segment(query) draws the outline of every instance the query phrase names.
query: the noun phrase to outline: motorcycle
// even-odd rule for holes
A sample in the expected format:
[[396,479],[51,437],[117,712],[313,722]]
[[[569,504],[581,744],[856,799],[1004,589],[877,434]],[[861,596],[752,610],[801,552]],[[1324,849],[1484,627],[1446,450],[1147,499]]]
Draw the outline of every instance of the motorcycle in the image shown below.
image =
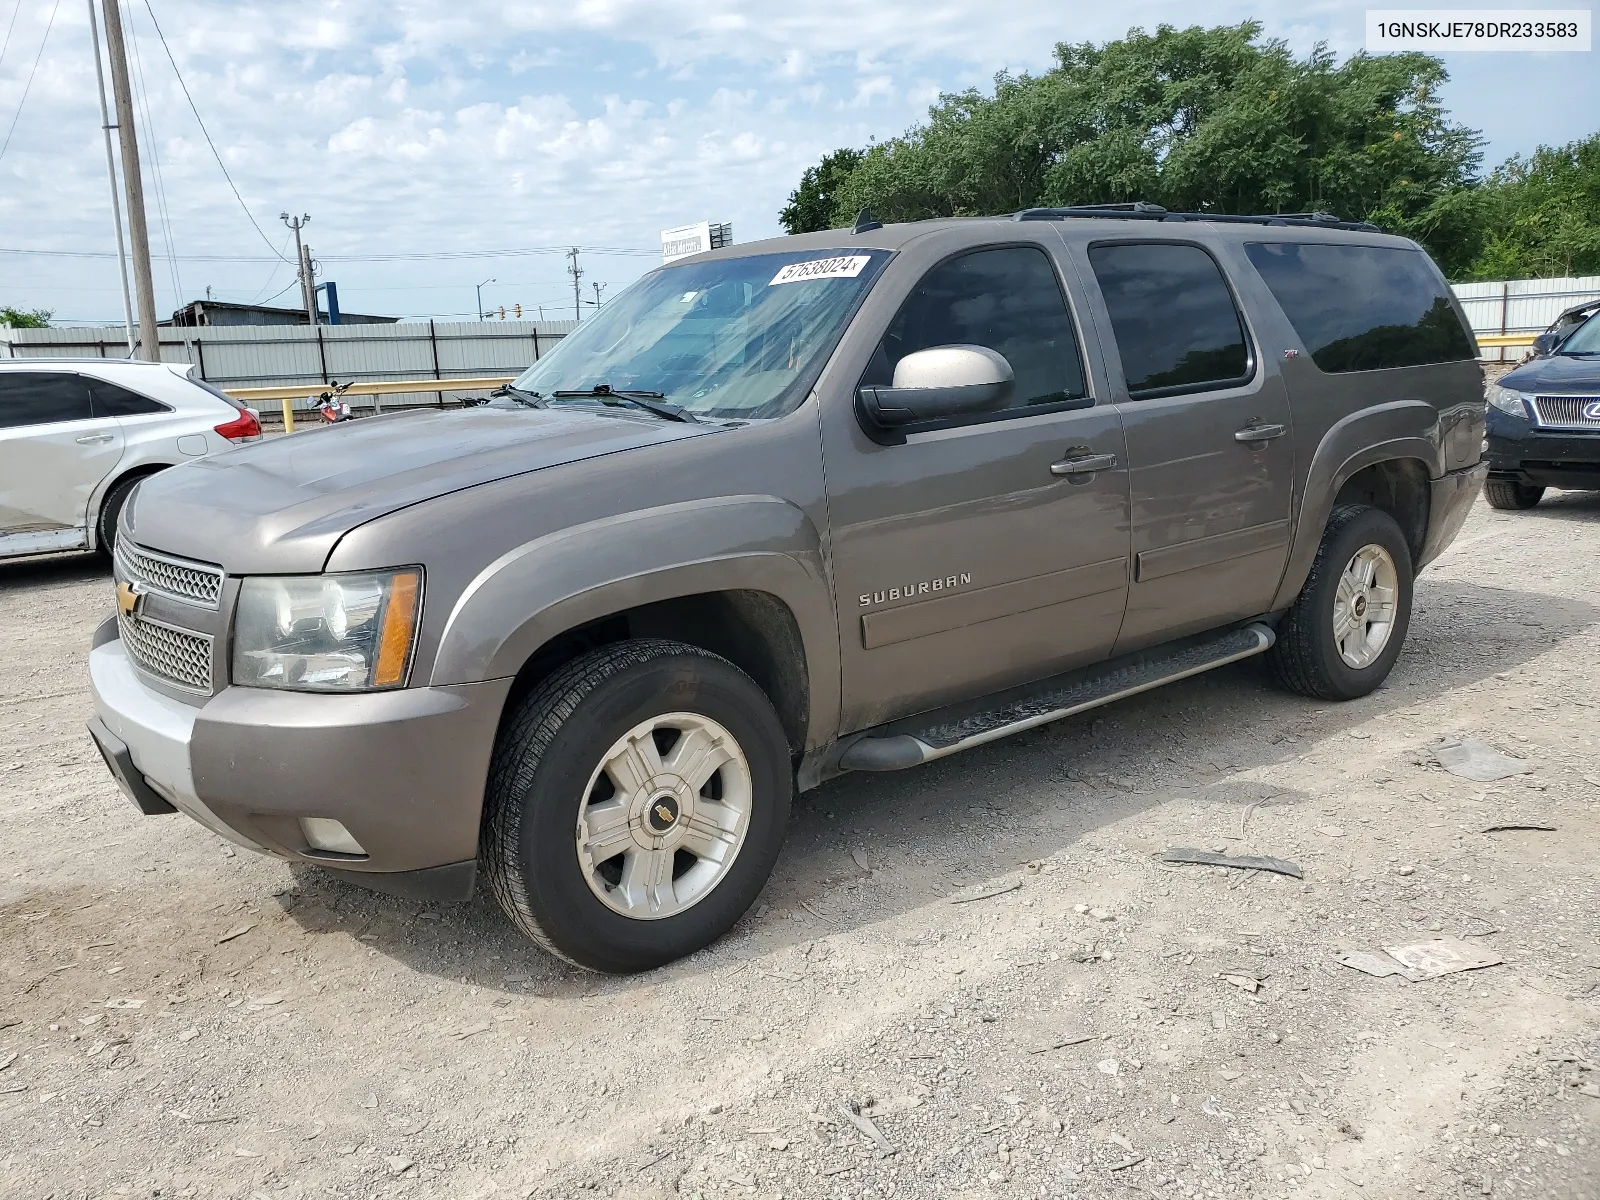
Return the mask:
[[317,410],[323,422],[330,424],[346,421],[353,419],[353,413],[348,403],[342,399],[343,393],[353,384],[353,380],[340,384],[335,379],[328,390],[319,393]]

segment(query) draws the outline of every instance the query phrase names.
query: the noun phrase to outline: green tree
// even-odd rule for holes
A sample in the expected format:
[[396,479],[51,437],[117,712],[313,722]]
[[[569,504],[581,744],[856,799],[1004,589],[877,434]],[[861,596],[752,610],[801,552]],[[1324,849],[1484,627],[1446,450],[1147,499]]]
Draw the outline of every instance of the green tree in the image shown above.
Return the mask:
[[1514,156],[1492,172],[1479,190],[1480,247],[1464,275],[1474,279],[1509,279],[1600,274],[1600,132],[1558,148],[1541,147],[1528,158]]
[[[998,75],[991,95],[974,89],[942,96],[923,122],[900,137],[870,146],[842,179],[824,163],[806,173],[828,181],[833,211],[808,217],[801,229],[843,224],[863,205],[886,221],[1003,213],[1025,207],[1149,200],[1177,210],[1245,213],[1326,210],[1345,217],[1368,217],[1422,238],[1448,263],[1463,265],[1479,250],[1470,196],[1480,158],[1480,136],[1449,119],[1436,96],[1447,75],[1439,60],[1425,55],[1352,56],[1342,64],[1321,44],[1299,59],[1252,21],[1234,26],[1136,31],[1104,45],[1059,43],[1052,68],[1040,74]],[[798,209],[799,197],[825,194],[803,182],[785,213]]]
[[818,165],[805,169],[799,186],[790,196],[787,204],[779,213],[779,220],[788,233],[795,234],[831,228],[836,207],[836,190],[861,161],[862,152],[844,147],[824,156]]
[[52,310],[37,309],[26,310],[8,306],[0,306],[0,326],[7,326],[15,328],[46,328],[50,326],[50,320],[53,314]]

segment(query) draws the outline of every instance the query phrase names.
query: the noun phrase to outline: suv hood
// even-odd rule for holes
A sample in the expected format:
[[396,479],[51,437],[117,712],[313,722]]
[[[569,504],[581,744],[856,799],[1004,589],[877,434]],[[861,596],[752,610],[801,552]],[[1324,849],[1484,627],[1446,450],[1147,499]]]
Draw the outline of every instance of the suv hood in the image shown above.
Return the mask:
[[1580,357],[1553,355],[1548,357],[1535,359],[1509,372],[1497,382],[1506,388],[1531,394],[1600,394],[1600,357]]
[[568,407],[548,409],[479,408],[401,413],[273,439],[165,471],[143,482],[121,520],[140,546],[219,564],[231,573],[307,573],[320,571],[340,537],[360,524],[427,499],[552,466],[717,432],[722,425],[680,424],[627,413],[599,413]]

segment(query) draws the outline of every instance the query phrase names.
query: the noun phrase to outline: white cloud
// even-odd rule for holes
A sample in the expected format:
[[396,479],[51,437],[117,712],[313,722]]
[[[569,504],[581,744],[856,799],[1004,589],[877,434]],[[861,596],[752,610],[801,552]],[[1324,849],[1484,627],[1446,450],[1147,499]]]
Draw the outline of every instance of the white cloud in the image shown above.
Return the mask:
[[[1345,54],[1359,45],[1364,7],[1355,3],[1220,0],[1198,14],[1143,0],[1119,7],[1069,11],[1055,3],[1017,3],[1000,12],[976,0],[813,0],[805,5],[769,0],[399,0],[387,5],[319,0],[152,0],[195,100],[248,205],[275,244],[285,234],[274,215],[282,208],[315,213],[310,237],[321,255],[541,245],[654,246],[658,229],[700,218],[732,219],[741,241],[776,232],[776,213],[803,169],[826,151],[900,133],[943,91],[985,85],[998,68],[1043,69],[1057,40],[1104,40],[1163,20],[1220,24],[1258,15],[1302,52],[1320,37]],[[85,17],[77,6],[63,5],[10,150],[0,162],[0,245],[106,250],[111,246],[104,165]],[[166,199],[180,253],[262,255],[268,252],[231,195],[178,89],[140,3],[125,8],[146,71]],[[345,307],[378,311],[462,311],[460,279],[497,275],[532,297],[564,289],[559,257],[440,264],[339,263]],[[1599,108],[1600,85],[1569,63],[1533,74],[1471,68],[1472,90],[1448,95],[1525,150]],[[42,304],[70,317],[111,316],[120,308],[112,263],[3,257],[0,302]],[[0,76],[0,138],[14,111],[44,28],[46,6],[24,2]],[[180,263],[183,290],[249,298],[261,290],[271,263]],[[650,263],[648,259],[596,258],[588,277],[618,284]],[[162,266],[162,306],[176,306]]]

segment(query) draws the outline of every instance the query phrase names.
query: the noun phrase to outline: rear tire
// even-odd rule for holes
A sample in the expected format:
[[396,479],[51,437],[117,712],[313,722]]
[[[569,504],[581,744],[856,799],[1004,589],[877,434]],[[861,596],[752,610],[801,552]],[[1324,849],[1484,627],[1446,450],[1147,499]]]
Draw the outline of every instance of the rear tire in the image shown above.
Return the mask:
[[1363,505],[1341,505],[1330,514],[1321,545],[1301,592],[1277,629],[1278,639],[1269,657],[1276,680],[1288,690],[1322,700],[1351,700],[1368,694],[1383,682],[1400,654],[1408,628],[1412,602],[1413,569],[1409,549],[1396,520],[1384,511]]
[[1540,486],[1522,484],[1514,480],[1489,478],[1485,481],[1484,494],[1490,506],[1498,510],[1526,510],[1535,507],[1540,501],[1546,489]]
[[149,474],[122,479],[109,489],[103,501],[96,529],[98,552],[109,559],[113,553],[117,528],[121,513],[133,491]]
[[770,701],[753,681],[730,662],[695,646],[663,640],[635,640],[602,647],[567,664],[524,699],[502,729],[490,769],[480,853],[487,881],[512,922],[546,949],[580,967],[617,974],[649,970],[701,949],[735,925],[763,887],[781,851],[792,799],[790,749]]

